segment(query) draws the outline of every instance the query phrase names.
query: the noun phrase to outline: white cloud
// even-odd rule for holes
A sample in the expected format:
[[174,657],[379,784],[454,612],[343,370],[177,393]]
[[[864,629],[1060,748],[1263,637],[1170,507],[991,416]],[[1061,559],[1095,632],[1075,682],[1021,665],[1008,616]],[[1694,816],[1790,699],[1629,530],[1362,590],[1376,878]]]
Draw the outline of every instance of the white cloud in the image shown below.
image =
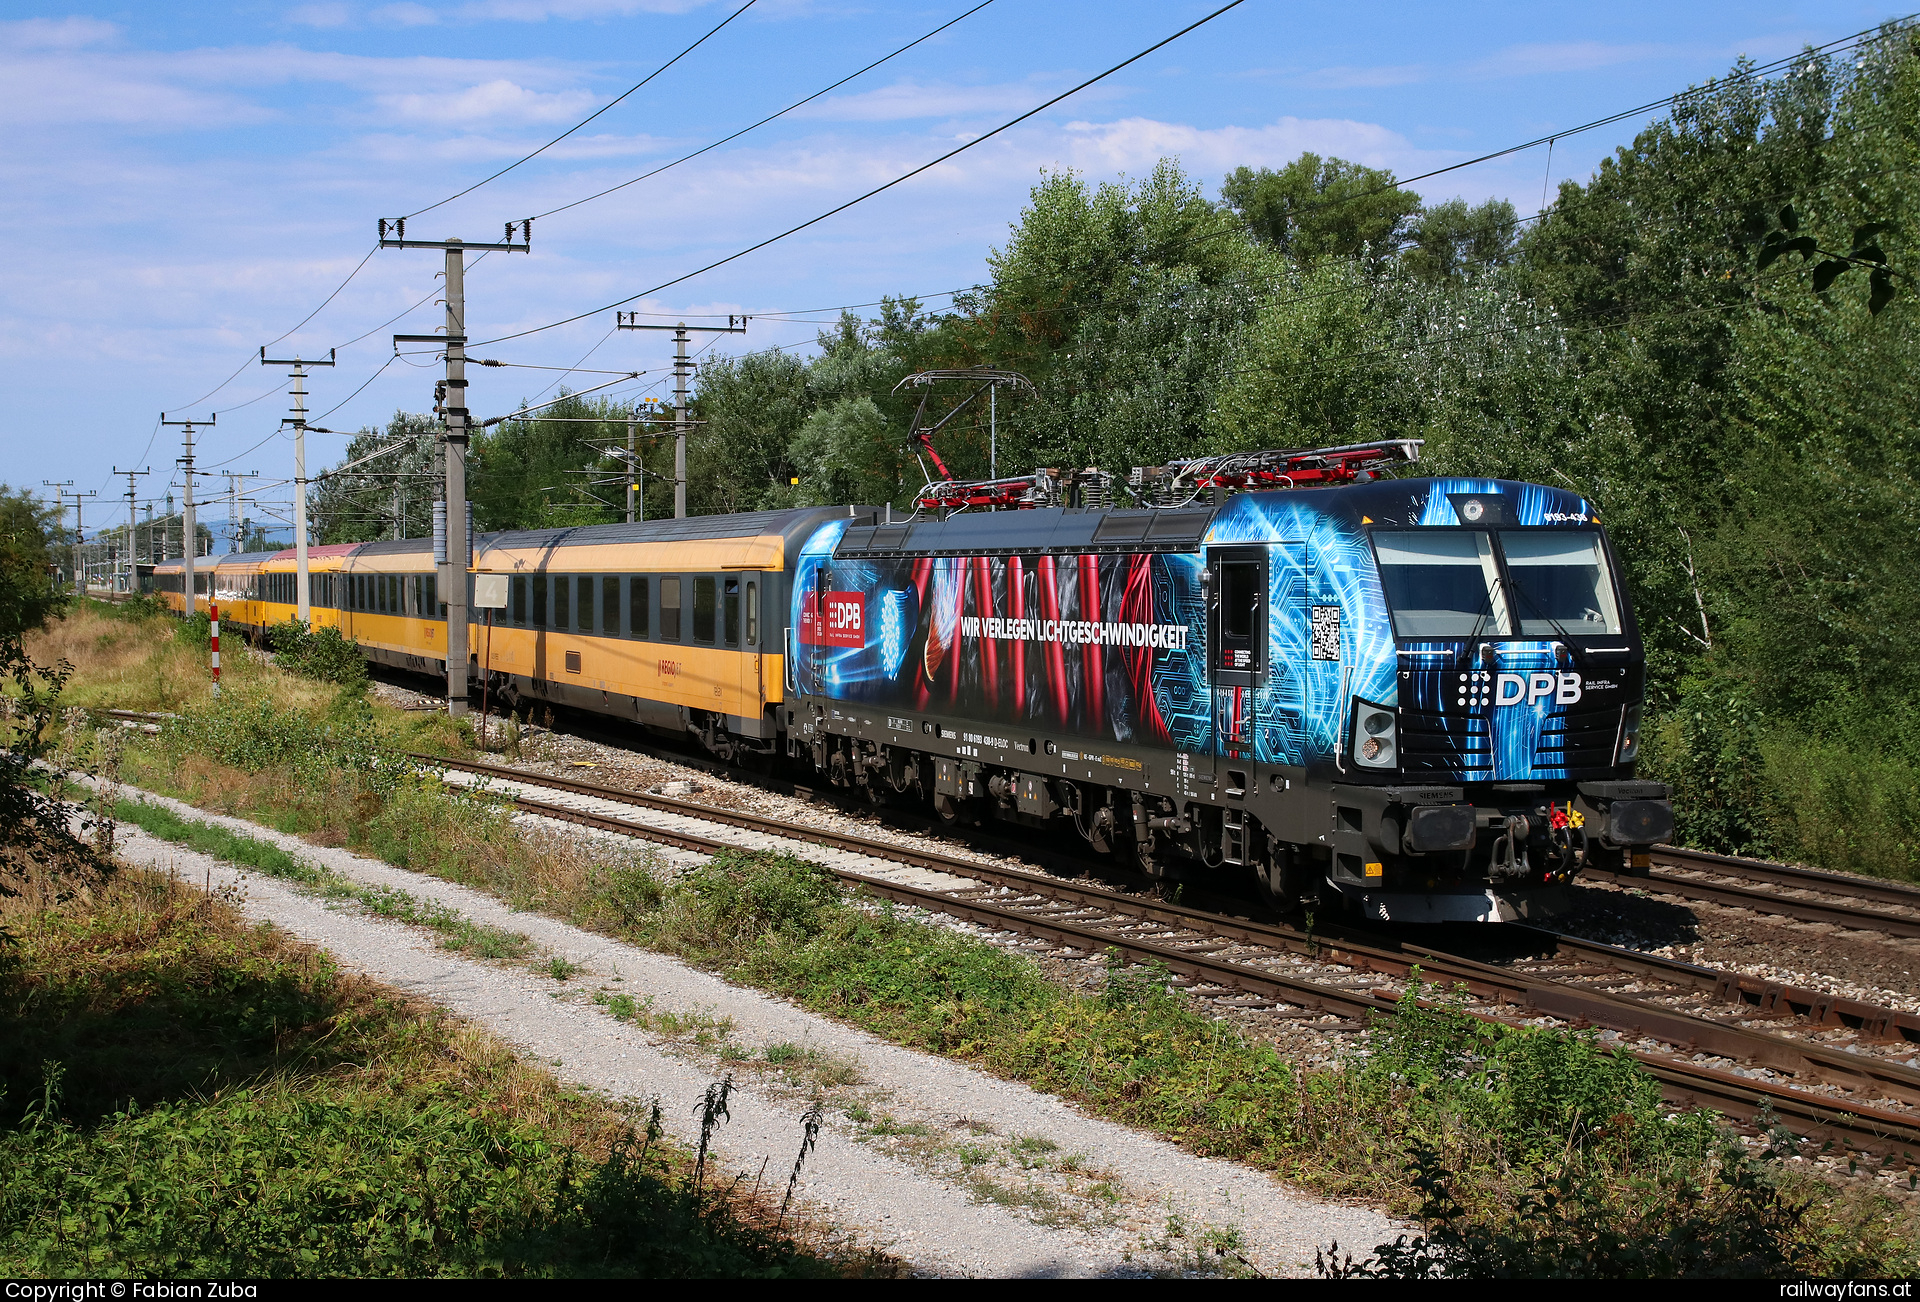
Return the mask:
[[436,25],[440,20],[440,14],[422,4],[409,2],[385,5],[372,11],[369,17],[376,22],[395,26],[412,27]]
[[1318,69],[1299,75],[1296,79],[1305,85],[1328,89],[1381,88],[1418,83],[1427,79],[1431,71],[1427,65],[1411,64],[1369,67],[1353,66],[1335,66]]
[[1003,113],[1027,110],[1046,97],[1047,87],[1037,82],[974,86],[920,83],[905,79],[896,84],[861,93],[833,97],[808,105],[793,116],[840,121],[894,121],[947,117],[986,112]]
[[115,24],[84,17],[68,17],[61,19],[38,18],[0,24],[0,46],[23,50],[69,50],[113,41],[122,30]]
[[539,92],[503,78],[455,90],[430,93],[385,94],[376,97],[376,103],[389,113],[411,121],[452,126],[466,125],[500,119],[552,122],[578,118],[595,104],[598,98],[588,91]]
[[9,123],[70,127],[99,122],[148,131],[224,127],[262,121],[275,116],[270,111],[230,94],[177,86],[152,76],[115,74],[99,59],[62,54],[28,59],[9,58],[0,52],[0,79],[7,87]]
[[1218,175],[1238,165],[1278,167],[1308,150],[1378,167],[1389,167],[1403,174],[1426,170],[1452,160],[1456,155],[1417,148],[1400,134],[1376,124],[1344,119],[1306,119],[1284,117],[1267,126],[1205,129],[1144,118],[1130,118],[1108,123],[1073,122],[1067,126],[1066,159],[1072,166],[1102,175],[1117,172],[1141,173],[1163,157],[1178,157],[1189,173]]
[[350,6],[337,0],[325,0],[325,2],[304,4],[287,11],[284,17],[287,22],[298,25],[324,29],[343,27],[353,21],[353,11]]
[[1676,53],[1676,46],[1649,43],[1613,45],[1590,41],[1577,42],[1515,45],[1462,68],[1463,75],[1484,79],[1566,72],[1586,71],[1649,59]]
[[477,0],[460,6],[459,15],[463,21],[490,20],[537,22],[550,19],[579,20],[627,17],[640,13],[683,13],[708,5],[713,0]]

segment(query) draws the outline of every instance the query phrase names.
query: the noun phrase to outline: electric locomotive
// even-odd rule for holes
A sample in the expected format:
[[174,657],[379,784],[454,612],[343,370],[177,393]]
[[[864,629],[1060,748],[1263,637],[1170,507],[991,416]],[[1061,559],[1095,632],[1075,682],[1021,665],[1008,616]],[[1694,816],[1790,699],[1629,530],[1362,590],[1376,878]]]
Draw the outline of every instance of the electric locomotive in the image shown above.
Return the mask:
[[1670,838],[1673,814],[1663,785],[1634,779],[1645,665],[1634,617],[1596,510],[1577,494],[1535,484],[1480,479],[1372,478],[1372,467],[1418,456],[1412,442],[1224,458],[1134,474],[1166,504],[1129,509],[1029,503],[1062,497],[1061,478],[940,487],[925,505],[1030,505],[1025,510],[951,511],[903,522],[832,520],[806,542],[794,580],[787,673],[789,745],[837,782],[926,794],[943,817],[1040,825],[1066,819],[1092,844],[1157,875],[1176,867],[1248,874],[1278,903],[1344,903],[1377,922],[1501,921],[1542,916],[1565,904],[1564,884],[1585,865],[1644,870],[1650,845]]

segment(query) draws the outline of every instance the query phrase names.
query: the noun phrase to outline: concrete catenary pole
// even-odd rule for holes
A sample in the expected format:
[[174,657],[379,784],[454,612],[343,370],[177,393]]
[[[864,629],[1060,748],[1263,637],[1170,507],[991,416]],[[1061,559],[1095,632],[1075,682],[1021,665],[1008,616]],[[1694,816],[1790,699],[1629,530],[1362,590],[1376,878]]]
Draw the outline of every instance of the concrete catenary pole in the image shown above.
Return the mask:
[[116,476],[125,475],[128,480],[127,496],[129,507],[129,512],[126,543],[126,570],[127,576],[126,591],[131,594],[138,589],[136,533],[138,525],[138,508],[136,478],[150,473],[150,467],[138,470],[122,470],[115,465],[113,472]]
[[292,416],[288,420],[294,431],[294,546],[296,554],[296,618],[303,624],[311,625],[311,583],[309,562],[308,495],[304,436],[308,430],[305,381],[307,366],[335,366],[337,350],[331,350],[325,359],[303,359],[297,356],[289,359],[269,359],[264,345],[259,352],[262,365],[291,367]]
[[686,518],[687,510],[687,449],[688,415],[687,397],[688,361],[687,353],[688,335],[682,322],[675,330],[675,459],[674,514],[676,519]]
[[729,315],[727,326],[688,326],[683,322],[670,326],[638,323],[638,312],[616,312],[616,329],[673,329],[675,343],[674,386],[675,447],[674,490],[675,518],[685,518],[687,511],[687,439],[691,424],[688,402],[688,382],[693,366],[687,352],[690,329],[716,333],[745,333],[750,317]]
[[197,526],[193,493],[194,465],[194,432],[196,424],[217,424],[217,413],[205,421],[183,420],[167,420],[163,411],[161,425],[182,427],[184,455],[177,460],[182,469],[183,487],[183,529],[182,534],[184,606],[186,615],[192,615],[196,609]]
[[[507,223],[503,243],[473,244],[454,237],[439,241],[406,239],[405,218],[378,220],[379,248],[438,248],[445,254],[445,355],[444,404],[445,432],[439,443],[444,455],[444,505],[446,560],[438,569],[439,600],[446,608],[446,636],[448,711],[453,718],[468,714],[469,649],[469,577],[472,565],[470,519],[466,493],[466,461],[471,423],[467,392],[464,281],[464,257],[472,250],[530,253],[531,219]],[[394,335],[395,344],[424,341],[422,336]]]
[[466,458],[469,437],[465,366],[464,247],[459,239],[446,240],[445,264],[446,316],[446,381],[445,487],[448,559],[440,593],[447,609],[447,689],[450,717],[464,717],[468,712],[467,696],[469,675],[468,576],[472,561],[468,546],[466,484]]

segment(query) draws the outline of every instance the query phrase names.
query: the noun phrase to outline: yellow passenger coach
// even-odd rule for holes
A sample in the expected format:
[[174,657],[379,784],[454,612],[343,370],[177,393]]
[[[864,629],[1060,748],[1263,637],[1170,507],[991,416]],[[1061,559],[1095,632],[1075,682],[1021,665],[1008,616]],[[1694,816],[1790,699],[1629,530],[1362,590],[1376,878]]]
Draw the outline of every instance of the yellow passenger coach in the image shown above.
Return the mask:
[[[496,697],[516,708],[543,701],[626,719],[669,733],[690,733],[719,755],[772,750],[779,735],[771,712],[783,701],[785,615],[798,548],[821,524],[849,513],[841,507],[707,516],[661,521],[482,534],[475,539],[473,573],[506,576],[507,604],[493,612],[470,608],[469,660],[476,687],[483,676]],[[313,626],[334,625],[373,662],[420,673],[445,674],[446,617],[428,539],[409,539],[310,548]],[[294,616],[294,552],[290,550],[201,558],[196,564],[200,609],[210,592],[221,605],[223,632],[257,637]],[[184,611],[183,561],[156,564],[153,585],[175,612]]]

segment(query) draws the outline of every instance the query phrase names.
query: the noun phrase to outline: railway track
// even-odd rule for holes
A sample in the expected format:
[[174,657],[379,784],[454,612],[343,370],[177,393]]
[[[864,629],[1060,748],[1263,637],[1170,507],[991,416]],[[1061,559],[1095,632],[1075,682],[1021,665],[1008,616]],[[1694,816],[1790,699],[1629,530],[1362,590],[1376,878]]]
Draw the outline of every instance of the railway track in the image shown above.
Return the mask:
[[[1653,869],[1646,877],[1586,869],[1583,878],[1770,914],[1904,938],[1920,938],[1920,888],[1889,881],[1876,881],[1794,866],[1668,847],[1657,850]],[[1842,898],[1877,903],[1910,910],[1906,914],[1839,902]]]
[[[1920,887],[1675,847],[1662,847],[1654,853],[1655,868],[1648,877],[1585,868],[1581,879],[1656,892],[1769,914],[1904,938],[1920,937]],[[628,734],[614,734],[569,720],[568,734],[733,780],[747,780],[784,794],[814,795],[809,789],[794,783],[745,770],[713,758],[668,750]],[[1847,899],[1889,905],[1913,911],[1909,915],[1840,902]],[[1810,899],[1780,892],[1813,893],[1830,899]],[[1707,874],[1735,880],[1723,883],[1699,879]],[[1766,889],[1754,889],[1736,882],[1750,882]]]
[[[1920,1043],[1919,1017],[1545,932],[1533,932],[1549,952],[1532,967],[1496,965],[1375,937],[1328,936],[1107,890],[952,853],[786,823],[743,812],[485,764],[418,756],[425,765],[653,812],[651,822],[515,794],[513,803],[525,812],[708,854],[740,845],[699,830],[719,826],[965,878],[959,887],[928,887],[841,865],[828,865],[842,880],[885,898],[1089,955],[1112,949],[1134,962],[1157,962],[1197,994],[1306,1019],[1333,1016],[1350,1026],[1393,1011],[1413,980],[1466,991],[1479,1016],[1508,1023],[1542,1017],[1616,1033],[1615,1047],[1643,1062],[1675,1104],[1710,1107],[1748,1123],[1767,1113],[1802,1136],[1880,1153],[1920,1154],[1920,1101],[1920,1071],[1886,1057],[1852,1051],[1704,1015],[1716,1006],[1730,1019],[1759,1015],[1807,1021],[1812,1027],[1851,1027],[1864,1037]],[[1595,982],[1660,986],[1630,993],[1595,987]],[[1712,1056],[1725,1066],[1693,1061],[1691,1055]],[[1791,1075],[1799,1086],[1761,1075]]]

